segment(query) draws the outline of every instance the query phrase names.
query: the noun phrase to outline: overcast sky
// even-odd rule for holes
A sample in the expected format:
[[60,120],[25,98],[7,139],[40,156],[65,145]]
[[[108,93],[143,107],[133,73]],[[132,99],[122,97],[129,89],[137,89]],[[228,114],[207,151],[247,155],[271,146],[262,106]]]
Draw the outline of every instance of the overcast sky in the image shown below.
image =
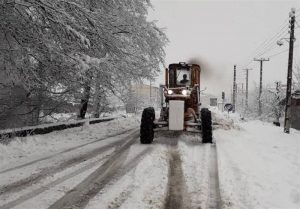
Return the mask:
[[[219,95],[223,89],[229,94],[232,85],[233,69],[233,65],[237,63],[237,83],[245,83],[245,73],[242,69],[246,66],[254,69],[250,71],[249,84],[249,88],[253,88],[259,81],[259,63],[255,62],[249,63],[258,53],[257,49],[261,44],[260,50],[267,51],[262,57],[271,57],[269,62],[264,62],[263,81],[265,85],[273,85],[274,81],[278,80],[286,83],[288,53],[287,51],[275,56],[271,56],[283,51],[289,47],[286,41],[282,47],[276,46],[276,41],[281,38],[289,37],[287,30],[289,12],[292,7],[297,8],[296,15],[300,15],[300,1],[233,1],[191,0],[151,0],[155,11],[150,11],[150,19],[157,20],[159,27],[163,27],[170,41],[166,49],[166,66],[171,63],[176,63],[182,61],[196,61],[201,65],[202,71],[201,84],[202,88],[207,87],[207,92]],[[298,16],[299,24],[295,31],[298,39],[295,43],[296,47],[294,53],[295,61],[300,62],[300,16]],[[159,77],[157,83],[163,83],[163,71]],[[265,45],[261,45],[265,40],[269,40]]]

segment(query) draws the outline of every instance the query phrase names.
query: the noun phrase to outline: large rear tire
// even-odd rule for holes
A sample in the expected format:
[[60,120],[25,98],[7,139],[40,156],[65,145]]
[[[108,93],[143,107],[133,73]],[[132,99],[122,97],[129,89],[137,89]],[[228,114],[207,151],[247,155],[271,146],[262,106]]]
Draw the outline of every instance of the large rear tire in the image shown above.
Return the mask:
[[140,142],[143,144],[149,144],[153,142],[154,134],[154,126],[155,112],[153,107],[148,107],[143,110],[141,122],[140,131]]
[[203,108],[202,110],[201,108],[201,116],[202,138],[202,142],[205,143],[212,143],[212,127],[211,112],[207,108]]

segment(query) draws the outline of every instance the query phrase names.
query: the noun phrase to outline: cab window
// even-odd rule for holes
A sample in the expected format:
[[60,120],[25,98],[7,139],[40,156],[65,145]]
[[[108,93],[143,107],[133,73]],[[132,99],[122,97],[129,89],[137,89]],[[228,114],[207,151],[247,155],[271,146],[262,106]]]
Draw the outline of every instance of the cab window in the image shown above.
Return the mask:
[[190,86],[191,84],[191,78],[190,71],[186,69],[177,69],[176,82],[177,85],[180,86]]

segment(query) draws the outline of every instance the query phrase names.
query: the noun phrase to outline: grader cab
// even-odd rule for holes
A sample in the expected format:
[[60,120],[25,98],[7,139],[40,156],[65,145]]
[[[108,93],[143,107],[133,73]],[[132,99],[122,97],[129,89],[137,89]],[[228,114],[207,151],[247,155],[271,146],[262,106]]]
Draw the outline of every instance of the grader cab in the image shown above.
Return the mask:
[[142,115],[140,131],[140,142],[143,144],[149,144],[153,142],[154,134],[154,130],[190,131],[202,133],[202,143],[212,143],[212,131],[211,112],[206,108],[200,108],[201,104],[200,99],[200,66],[196,64],[187,64],[183,62],[176,64],[170,64],[165,73],[165,84],[161,89],[163,95],[160,116],[159,118],[155,119],[155,111],[153,107],[144,108]]

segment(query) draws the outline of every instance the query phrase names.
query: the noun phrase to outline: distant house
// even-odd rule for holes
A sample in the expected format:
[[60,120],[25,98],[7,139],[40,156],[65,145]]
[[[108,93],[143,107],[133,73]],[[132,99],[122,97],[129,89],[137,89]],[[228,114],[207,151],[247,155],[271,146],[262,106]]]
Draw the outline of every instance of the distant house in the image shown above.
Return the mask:
[[210,98],[210,106],[217,106],[218,103],[217,98]]
[[[300,90],[296,90],[292,95],[291,106],[291,127],[296,129],[299,130],[300,130]],[[286,99],[283,99],[280,103],[281,105],[285,105],[286,101]]]
[[159,87],[153,86],[148,85],[143,83],[136,83],[132,85],[131,90],[129,97],[131,97],[128,101],[126,105],[126,112],[131,113],[139,111],[147,107],[153,106],[156,110],[160,105],[160,91]]
[[300,90],[296,91],[295,92],[292,96],[291,107],[291,113],[292,111],[291,118],[291,127],[296,129],[299,130],[300,130]]

